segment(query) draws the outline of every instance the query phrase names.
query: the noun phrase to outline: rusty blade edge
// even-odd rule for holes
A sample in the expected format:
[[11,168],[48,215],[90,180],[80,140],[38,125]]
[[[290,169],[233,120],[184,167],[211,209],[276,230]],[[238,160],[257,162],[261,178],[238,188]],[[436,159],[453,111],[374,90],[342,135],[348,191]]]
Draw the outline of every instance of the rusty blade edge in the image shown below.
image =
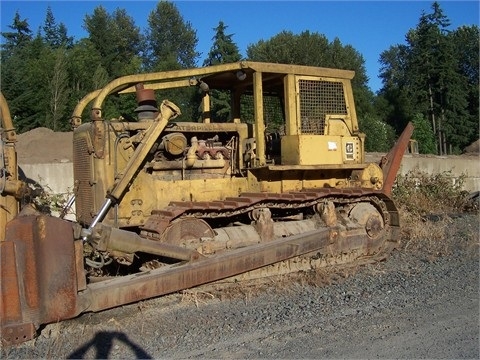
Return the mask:
[[329,228],[316,230],[308,233],[293,236],[237,250],[184,264],[154,270],[144,273],[140,273],[95,283],[88,286],[86,291],[79,293],[78,305],[85,307],[78,312],[97,311],[158,296],[229,277],[320,249],[329,244],[339,233],[336,228]]

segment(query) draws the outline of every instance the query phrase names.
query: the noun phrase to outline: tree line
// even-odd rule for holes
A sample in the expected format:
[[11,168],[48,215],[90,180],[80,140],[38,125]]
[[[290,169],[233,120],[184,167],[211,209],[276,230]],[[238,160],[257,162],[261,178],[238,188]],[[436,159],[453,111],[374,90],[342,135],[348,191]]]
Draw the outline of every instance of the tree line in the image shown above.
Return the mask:
[[[361,130],[367,134],[366,151],[387,151],[409,120],[415,124],[414,136],[418,141],[421,153],[460,153],[465,146],[479,138],[479,95],[479,26],[464,26],[450,31],[450,22],[437,2],[433,2],[430,13],[422,13],[416,26],[405,35],[406,43],[392,46],[380,54],[382,87],[376,95],[370,90],[363,56],[352,46],[342,44],[338,37],[330,41],[322,34],[305,30],[299,34],[283,31],[269,39],[250,44],[246,50],[246,60],[317,66],[354,70],[356,74],[353,83],[357,112]],[[100,5],[84,17],[83,24],[88,36],[77,41],[68,35],[68,30],[63,23],[57,23],[51,8],[47,7],[44,25],[34,34],[26,20],[16,13],[8,32],[1,32],[4,42],[1,47],[1,90],[8,101],[15,127],[19,133],[38,127],[47,127],[57,131],[70,131],[70,116],[78,101],[88,93],[102,87],[115,78],[129,74],[190,68],[200,63],[201,54],[196,49],[198,42],[196,31],[189,22],[184,20],[174,3],[160,0],[149,13],[146,29],[139,28],[124,9],[118,8],[110,13]],[[240,61],[242,57],[227,24],[220,20],[212,30],[212,45],[202,64],[203,66]],[[184,119],[193,119],[197,115],[193,100],[199,95],[193,90],[175,89],[164,95],[181,106]],[[135,107],[134,98],[123,100],[112,98],[105,104],[104,113],[106,117],[131,112]],[[219,119],[228,117],[229,103],[225,94],[218,92],[212,95],[212,110]]]

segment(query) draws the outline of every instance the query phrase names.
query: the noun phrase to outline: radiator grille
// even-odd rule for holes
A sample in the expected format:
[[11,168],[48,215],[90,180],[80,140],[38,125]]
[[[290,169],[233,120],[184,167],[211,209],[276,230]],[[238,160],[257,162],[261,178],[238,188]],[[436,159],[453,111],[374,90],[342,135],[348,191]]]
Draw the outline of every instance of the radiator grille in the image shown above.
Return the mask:
[[311,80],[299,79],[300,108],[301,128],[301,134],[309,134],[324,135],[326,115],[334,114],[343,115],[347,115],[347,109],[344,94],[342,82],[335,82]]
[[77,136],[74,140],[73,158],[74,166],[74,177],[76,181],[76,196],[75,200],[77,221],[84,224],[90,224],[93,218],[92,214],[94,207],[94,197],[93,188],[91,184],[92,178],[92,158],[88,151],[87,140],[85,136]]

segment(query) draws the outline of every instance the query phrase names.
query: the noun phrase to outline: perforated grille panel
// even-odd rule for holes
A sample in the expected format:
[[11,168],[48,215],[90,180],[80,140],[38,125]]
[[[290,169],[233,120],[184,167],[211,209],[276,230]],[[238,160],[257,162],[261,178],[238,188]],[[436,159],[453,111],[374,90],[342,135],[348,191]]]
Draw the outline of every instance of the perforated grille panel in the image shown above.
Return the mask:
[[299,79],[300,104],[301,134],[309,134],[324,135],[325,125],[325,118],[327,114],[331,115],[335,114],[342,115],[346,115],[347,111],[342,82],[335,82]]
[[92,175],[92,162],[88,150],[87,140],[84,136],[79,136],[74,138],[74,150],[73,154],[74,158],[74,175],[76,182],[76,193],[75,202],[77,218],[78,221],[84,224],[90,224],[93,218],[92,216],[92,212],[94,208],[94,200],[93,189],[91,185]]

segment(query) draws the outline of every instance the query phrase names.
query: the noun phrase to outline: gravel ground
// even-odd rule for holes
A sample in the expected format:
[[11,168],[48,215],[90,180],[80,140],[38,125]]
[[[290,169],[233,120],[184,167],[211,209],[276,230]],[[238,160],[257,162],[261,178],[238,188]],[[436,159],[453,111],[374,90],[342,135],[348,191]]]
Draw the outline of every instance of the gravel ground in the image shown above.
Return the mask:
[[437,258],[417,251],[395,251],[388,261],[349,271],[308,276],[273,279],[267,284],[220,290],[204,287],[95,314],[85,314],[76,319],[46,326],[37,339],[18,346],[4,349],[0,354],[3,359],[24,358],[263,358],[284,358],[288,359],[311,358],[420,358],[479,359],[479,279],[478,216],[464,216],[454,220],[449,239],[453,250]]

